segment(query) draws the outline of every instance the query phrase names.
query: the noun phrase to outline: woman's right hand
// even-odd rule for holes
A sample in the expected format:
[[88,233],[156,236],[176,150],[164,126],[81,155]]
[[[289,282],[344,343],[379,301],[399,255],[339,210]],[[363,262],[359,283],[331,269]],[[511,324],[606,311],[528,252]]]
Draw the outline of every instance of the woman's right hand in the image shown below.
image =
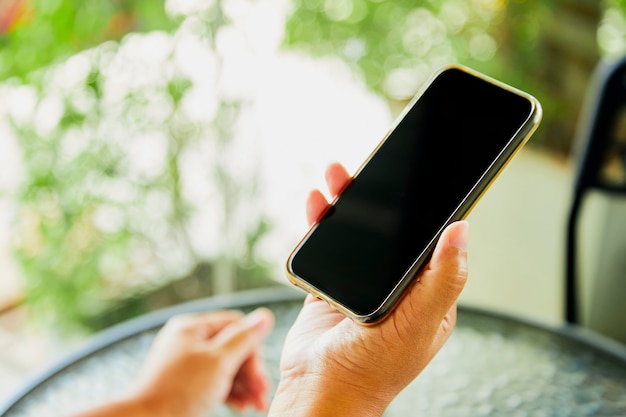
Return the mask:
[[[467,250],[468,226],[467,222],[458,222],[449,226],[441,236],[429,264],[418,275],[389,317],[372,327],[357,324],[332,308],[325,302],[309,295],[288,335],[282,353],[280,383],[270,409],[270,415],[310,416],[380,416],[394,397],[420,373],[448,339],[456,323],[456,302],[467,280]],[[325,176],[332,196],[337,196],[350,180],[350,176],[340,164],[331,164]],[[307,202],[307,216],[310,223],[316,222],[328,203],[319,191],[312,191]]]

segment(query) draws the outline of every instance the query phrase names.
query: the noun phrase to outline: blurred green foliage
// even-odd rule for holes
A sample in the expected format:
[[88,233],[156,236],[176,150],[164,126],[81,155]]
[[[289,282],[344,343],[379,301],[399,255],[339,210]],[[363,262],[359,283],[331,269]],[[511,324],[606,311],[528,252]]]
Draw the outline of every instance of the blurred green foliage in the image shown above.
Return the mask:
[[[162,304],[205,294],[234,280],[234,289],[268,281],[269,269],[255,252],[271,226],[264,214],[254,211],[241,214],[242,207],[255,207],[258,191],[253,168],[244,174],[224,156],[238,146],[240,121],[247,104],[244,98],[219,94],[221,60],[215,44],[218,31],[231,23],[223,8],[230,0],[205,1],[194,13],[169,15],[163,1],[139,0],[91,1],[65,0],[0,0],[0,80],[31,98],[30,110],[10,118],[23,154],[25,174],[19,197],[19,228],[15,251],[26,280],[27,300],[37,314],[71,326],[104,327]],[[436,67],[452,62],[463,63],[535,94],[544,106],[545,120],[532,141],[567,156],[588,78],[600,56],[626,53],[626,0],[553,0],[537,2],[528,0],[293,0],[285,29],[284,48],[303,50],[312,55],[339,57],[356,71],[373,91],[383,95],[398,112]],[[220,253],[207,255],[191,239],[198,213],[209,210],[189,191],[198,183],[210,185],[211,209],[221,224],[213,234],[223,247]],[[179,39],[191,36],[206,56],[215,75],[207,82],[181,64]],[[186,170],[191,161],[200,167],[196,178]],[[161,294],[151,303],[144,294]]]
[[173,30],[179,22],[167,15],[162,1],[126,0],[105,1],[101,0],[86,1],[76,0],[2,0],[8,11],[14,12],[6,18],[11,20],[2,31],[0,24],[0,80],[15,77],[23,78],[33,71],[68,57],[74,53],[110,40],[118,40],[129,32],[144,32],[154,30]]
[[621,0],[598,2],[594,0],[559,0],[537,1],[513,0],[432,0],[410,1],[348,0],[293,0],[294,7],[286,28],[285,46],[317,55],[339,56],[359,73],[370,87],[387,98],[398,112],[433,71],[444,64],[455,62],[464,64],[530,92],[539,98],[544,108],[544,122],[530,142],[566,156],[570,150],[582,98],[589,77],[600,57],[596,34],[603,15],[608,8],[625,11],[625,3]]
[[[46,16],[48,26],[59,27],[51,32],[34,32],[35,20],[10,33],[4,41],[15,50],[41,36],[44,41],[51,36],[57,48],[37,56],[39,64],[18,62],[4,69],[16,76],[7,85],[19,91],[14,96],[33,101],[9,117],[22,152],[24,175],[18,197],[18,229],[15,252],[26,282],[26,300],[35,316],[67,330],[82,328],[96,330],[158,307],[215,293],[269,284],[269,266],[255,252],[271,225],[255,203],[258,193],[254,167],[245,170],[223,155],[240,142],[239,119],[246,100],[220,93],[220,58],[215,45],[215,31],[229,23],[217,5],[192,16],[165,19],[162,2],[79,3],[58,1],[52,15],[32,3],[36,16]],[[138,22],[150,22],[168,30],[129,34],[118,40],[100,42],[111,37],[109,20],[124,12]],[[193,63],[193,47],[199,48],[210,70],[199,74]],[[196,230],[197,219],[206,213],[216,219],[213,230]],[[193,240],[193,233],[207,236],[218,249],[209,251]],[[82,13],[95,14],[90,24],[79,28],[65,26],[69,18],[78,25],[85,24]],[[85,35],[79,45],[71,41],[77,34]],[[98,45],[80,52],[75,51],[93,42]],[[241,207],[251,207],[242,222]],[[191,163],[201,164],[192,172],[186,167]],[[166,289],[177,294],[156,297]],[[41,44],[28,50],[36,56]],[[72,17],[59,20],[63,12]],[[75,5],[80,12],[68,12]],[[10,50],[1,51],[14,58]],[[125,30],[140,29],[132,25]]]
[[[285,43],[288,47],[296,47],[317,55],[333,55],[341,57],[355,68],[361,71],[367,84],[375,90],[392,98],[403,99],[413,95],[419,86],[432,71],[440,66],[457,60],[458,54],[468,64],[491,60],[495,54],[495,43],[487,31],[496,11],[489,7],[476,7],[471,2],[458,0],[446,1],[389,1],[347,0],[325,1],[294,0],[294,12],[287,23]],[[398,74],[398,81],[394,83],[394,74]],[[402,77],[402,71],[407,71],[406,76]]]

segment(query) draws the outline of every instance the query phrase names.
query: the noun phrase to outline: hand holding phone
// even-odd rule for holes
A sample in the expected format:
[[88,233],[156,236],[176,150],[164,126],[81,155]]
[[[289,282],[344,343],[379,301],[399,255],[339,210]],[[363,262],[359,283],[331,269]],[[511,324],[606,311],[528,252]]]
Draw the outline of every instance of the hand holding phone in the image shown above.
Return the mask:
[[[418,375],[441,348],[452,332],[456,319],[456,301],[467,279],[467,251],[468,223],[458,222],[449,226],[442,234],[428,267],[420,271],[419,278],[390,314],[390,319],[373,326],[361,326],[318,298],[308,296],[284,343],[280,362],[281,376],[269,415],[360,416],[381,416],[394,397]],[[340,164],[332,164],[327,168],[326,179],[331,196],[335,197],[351,178]],[[310,224],[318,220],[328,203],[320,192],[312,192],[307,201],[307,216]]]
[[536,128],[541,117],[541,106],[532,96],[462,66],[447,66],[437,73],[407,107],[391,130],[357,172],[354,177],[292,252],[287,263],[289,281],[322,299],[346,315],[362,323],[374,323],[388,315],[417,273],[428,261],[439,236],[447,225],[466,216],[488,187]]

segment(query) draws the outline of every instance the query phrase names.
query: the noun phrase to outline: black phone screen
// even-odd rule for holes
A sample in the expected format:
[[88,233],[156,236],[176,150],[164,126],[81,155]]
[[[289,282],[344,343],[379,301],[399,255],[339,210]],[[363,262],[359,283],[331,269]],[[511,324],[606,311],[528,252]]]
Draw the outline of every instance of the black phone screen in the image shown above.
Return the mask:
[[532,115],[533,105],[527,98],[453,67],[442,72],[429,86],[323,217],[293,255],[290,266],[293,274],[361,316],[370,314],[380,306],[412,267],[438,233],[488,171],[490,167]]

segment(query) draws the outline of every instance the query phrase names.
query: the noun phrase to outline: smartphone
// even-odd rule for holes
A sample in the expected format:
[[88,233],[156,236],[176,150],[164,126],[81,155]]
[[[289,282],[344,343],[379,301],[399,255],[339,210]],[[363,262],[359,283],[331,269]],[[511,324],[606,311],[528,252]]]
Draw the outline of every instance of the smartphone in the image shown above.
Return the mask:
[[287,275],[291,282],[323,300],[355,321],[365,324],[376,323],[388,315],[422,267],[426,265],[440,235],[446,226],[465,217],[495,178],[536,129],[541,119],[541,104],[531,95],[463,66],[449,65],[436,72],[408,105],[391,129],[357,171],[350,182],[293,250],[287,261]]

